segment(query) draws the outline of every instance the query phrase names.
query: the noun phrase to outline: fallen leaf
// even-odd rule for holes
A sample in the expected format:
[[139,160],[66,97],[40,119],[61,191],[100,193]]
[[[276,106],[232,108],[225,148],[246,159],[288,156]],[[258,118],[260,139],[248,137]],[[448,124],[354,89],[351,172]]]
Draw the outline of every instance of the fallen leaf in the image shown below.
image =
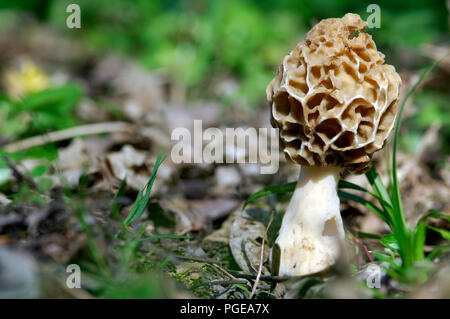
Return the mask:
[[[236,262],[245,272],[256,273],[258,270],[260,264],[261,252],[261,245],[266,236],[266,229],[263,223],[252,219],[246,212],[240,212],[233,223],[230,232],[230,245],[231,251]],[[268,261],[269,255],[269,248],[267,244],[267,240],[264,240],[265,244],[264,245],[263,264]],[[263,265],[262,274],[269,274],[269,270]]]

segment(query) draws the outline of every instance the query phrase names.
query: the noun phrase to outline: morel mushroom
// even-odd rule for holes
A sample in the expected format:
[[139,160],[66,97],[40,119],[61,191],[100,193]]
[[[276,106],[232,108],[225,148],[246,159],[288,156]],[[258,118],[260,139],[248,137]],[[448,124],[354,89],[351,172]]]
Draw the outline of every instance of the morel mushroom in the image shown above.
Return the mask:
[[394,125],[401,81],[393,66],[384,64],[384,55],[378,51],[370,35],[362,32],[367,25],[358,15],[348,13],[341,19],[325,19],[314,26],[307,34],[304,42],[300,43],[284,58],[277,75],[267,87],[267,97],[271,106],[272,124],[279,129],[280,144],[287,158],[295,163],[302,165],[299,179],[293,196],[285,214],[279,234],[272,251],[272,262],[274,270],[280,275],[304,275],[319,272],[334,264],[338,256],[344,234],[337,192],[337,185],[341,172],[362,173],[367,170],[373,153],[382,148]]

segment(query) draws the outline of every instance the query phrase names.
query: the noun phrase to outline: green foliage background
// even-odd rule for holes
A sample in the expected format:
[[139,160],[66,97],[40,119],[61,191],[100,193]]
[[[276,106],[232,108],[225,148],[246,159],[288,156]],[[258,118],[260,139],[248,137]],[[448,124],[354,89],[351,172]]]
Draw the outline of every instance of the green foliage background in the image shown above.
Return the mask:
[[[82,13],[82,29],[70,30],[65,27],[66,6],[74,1],[64,0],[28,1],[3,0],[0,8],[19,9],[28,11],[68,36],[81,39],[90,50],[101,52],[112,50],[134,58],[149,69],[166,68],[177,83],[186,87],[190,97],[202,97],[209,94],[208,84],[216,75],[229,76],[238,79],[239,88],[233,96],[225,98],[225,102],[253,106],[264,97],[264,88],[273,76],[274,71],[282,57],[300,40],[311,25],[323,18],[340,17],[349,12],[359,13],[364,20],[368,18],[367,6],[374,1],[344,0],[305,0],[299,1],[277,0],[187,0],[152,1],[144,0],[78,0]],[[448,12],[443,0],[412,0],[408,1],[376,1],[381,9],[381,28],[369,30],[381,50],[386,51],[406,48],[417,49],[420,45],[438,40],[448,34]]]
[[[376,3],[381,7],[381,28],[368,30],[373,36],[378,47],[386,56],[386,60],[400,71],[417,72],[431,63],[419,52],[425,44],[449,43],[449,16],[445,1],[441,0],[380,1],[336,0],[209,0],[77,0],[1,0],[0,5],[0,28],[5,28],[20,12],[28,14],[54,29],[68,39],[76,40],[88,51],[99,55],[109,52],[115,52],[136,61],[145,68],[151,70],[162,70],[169,75],[171,82],[185,92],[188,100],[209,99],[220,102],[224,107],[231,106],[258,108],[265,106],[265,88],[273,77],[280,61],[295,44],[303,39],[305,32],[320,19],[343,16],[346,12],[356,12],[365,20],[372,14],[366,10],[369,4]],[[420,92],[414,100],[417,110],[416,114],[405,122],[405,130],[409,133],[401,136],[400,144],[403,149],[414,152],[426,128],[435,123],[440,124],[444,153],[448,154],[450,135],[449,127],[450,117],[448,79],[439,88]],[[12,117],[14,105],[2,99],[0,113],[3,117],[2,135],[23,137],[33,133],[27,127],[18,132],[16,123],[21,121],[20,117]],[[42,118],[44,130],[71,126],[67,104],[62,102],[61,112],[54,106],[55,114],[36,113],[37,118]],[[66,27],[67,5],[76,2],[81,8],[82,29],[70,29]],[[232,83],[232,88],[228,93],[217,91],[216,86],[225,79]],[[52,125],[52,115],[64,120],[59,124]]]

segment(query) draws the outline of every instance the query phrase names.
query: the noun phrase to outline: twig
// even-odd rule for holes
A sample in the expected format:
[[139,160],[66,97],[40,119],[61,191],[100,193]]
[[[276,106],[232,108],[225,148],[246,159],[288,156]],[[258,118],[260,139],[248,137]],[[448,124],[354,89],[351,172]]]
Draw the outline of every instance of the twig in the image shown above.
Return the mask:
[[199,262],[215,264],[220,264],[220,261],[214,260],[215,259],[197,257],[195,256],[183,255],[185,256],[178,255],[174,255],[174,257],[180,259],[191,260]]
[[192,289],[193,289],[197,288],[201,286],[220,285],[242,284],[247,284],[248,282],[248,280],[244,279],[232,279],[230,280],[219,280],[204,282],[199,283],[193,286]]
[[225,269],[218,264],[215,264],[211,263],[210,265],[215,269],[220,271],[224,273],[232,279],[236,279],[236,277],[235,277],[231,274]]
[[361,245],[366,255],[370,262],[373,262],[374,260],[373,256],[370,253],[367,247],[360,238],[356,237],[352,237],[354,238],[354,242],[358,245]]
[[[290,280],[297,280],[305,277],[303,276],[281,276],[261,275],[259,279],[263,281],[276,282],[282,282]],[[204,263],[219,264],[222,263],[217,260],[209,258],[203,258],[194,256],[184,255],[184,256],[172,254],[171,256],[178,259],[190,260]],[[256,275],[240,271],[228,269],[227,270],[228,273],[238,278],[242,278],[252,280],[256,280]],[[167,254],[167,252],[161,249],[156,249],[156,252],[163,253]]]
[[[302,278],[305,276],[277,276],[265,275],[261,275],[259,279],[263,281],[276,282],[282,282],[290,280],[297,280]],[[227,271],[237,277],[253,280],[256,280],[256,275],[239,271],[229,270]]]
[[12,171],[13,176],[20,182],[26,181],[24,182],[28,183],[31,188],[36,189],[37,187],[36,183],[33,180],[33,179],[26,175],[20,172],[16,165],[15,164],[9,156],[5,155],[3,155],[3,157],[7,164],[9,166]]
[[267,235],[268,229],[269,229],[273,219],[274,213],[272,209],[271,216],[266,229],[266,236],[263,237],[261,246],[260,261],[259,267],[255,282],[254,283],[249,299],[252,299],[255,293],[259,283],[262,272],[264,252],[265,238]]
[[374,262],[374,258],[373,257],[368,250],[367,246],[364,244],[362,244],[363,250],[364,248],[365,253],[368,258],[370,262]]
[[49,133],[29,138],[8,144],[4,146],[5,152],[14,152],[30,148],[64,140],[79,136],[101,134],[106,133],[123,132],[128,130],[131,126],[131,124],[124,122],[106,122],[102,123],[83,125]]
[[[303,278],[303,276],[281,276],[261,275],[259,279],[263,281],[276,282],[281,282],[290,280],[294,280]],[[220,264],[220,261],[208,258],[204,258],[193,256],[188,256],[172,255],[176,258],[180,259],[191,260],[199,262],[215,264]],[[227,269],[227,272],[233,276],[252,280],[256,280],[256,275],[235,270]]]

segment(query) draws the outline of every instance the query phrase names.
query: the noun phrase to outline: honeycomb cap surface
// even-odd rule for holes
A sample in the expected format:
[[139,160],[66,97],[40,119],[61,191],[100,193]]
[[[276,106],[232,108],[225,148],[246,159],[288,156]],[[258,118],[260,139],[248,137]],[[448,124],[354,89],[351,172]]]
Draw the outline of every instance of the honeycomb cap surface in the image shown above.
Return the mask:
[[302,165],[317,166],[337,166],[346,168],[349,172],[360,173],[367,171],[372,154],[382,148],[395,123],[401,80],[394,67],[384,63],[384,55],[377,50],[371,35],[363,32],[367,24],[357,15],[349,13],[342,18],[325,19],[321,21],[308,32],[303,42],[299,43],[283,60],[276,76],[267,87],[266,92],[271,108],[271,117],[272,125],[280,129],[280,144],[287,158]]

